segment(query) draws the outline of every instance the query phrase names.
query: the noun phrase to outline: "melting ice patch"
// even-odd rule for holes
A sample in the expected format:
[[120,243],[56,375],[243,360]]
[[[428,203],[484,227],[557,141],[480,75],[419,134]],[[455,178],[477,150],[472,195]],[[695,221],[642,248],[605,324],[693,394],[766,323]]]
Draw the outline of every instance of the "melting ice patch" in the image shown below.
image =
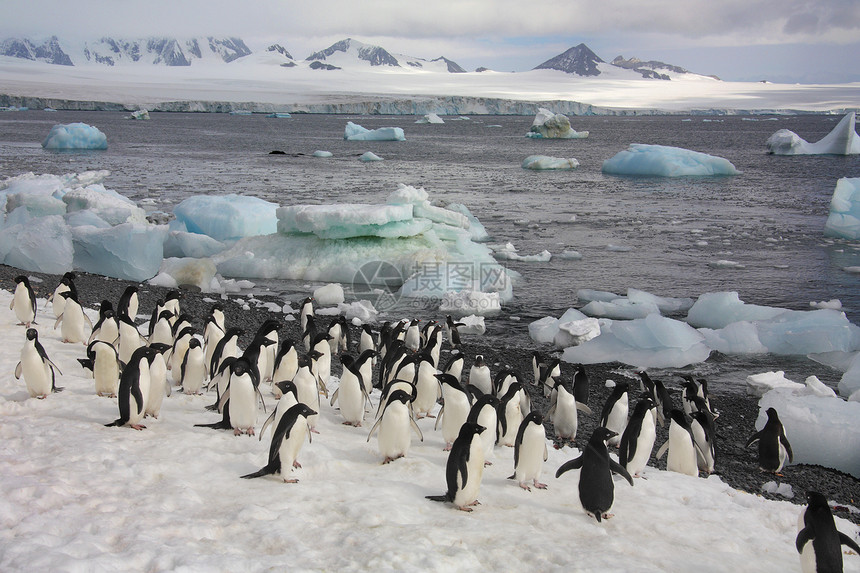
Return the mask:
[[812,143],[808,142],[792,131],[783,128],[771,135],[766,142],[768,153],[779,155],[809,155],[830,154],[839,155],[860,154],[860,139],[855,130],[855,112],[850,112],[841,120],[831,132],[819,141]]
[[54,125],[45,139],[42,143],[42,148],[54,150],[102,150],[107,149],[107,139],[105,134],[97,128],[84,123],[71,123]]
[[403,129],[398,127],[384,127],[372,130],[363,127],[350,121],[345,128],[344,139],[351,141],[405,141],[405,135]]
[[675,177],[688,176],[719,176],[740,174],[733,164],[726,159],[703,153],[676,147],[633,143],[627,150],[620,152],[603,163],[602,172],[619,175]]
[[841,178],[837,182],[831,201],[829,215],[825,224],[824,236],[843,238],[851,240],[860,240],[860,178]]
[[579,166],[579,162],[574,158],[565,159],[541,155],[532,155],[525,158],[521,165],[523,169],[538,170],[570,170],[575,169]]

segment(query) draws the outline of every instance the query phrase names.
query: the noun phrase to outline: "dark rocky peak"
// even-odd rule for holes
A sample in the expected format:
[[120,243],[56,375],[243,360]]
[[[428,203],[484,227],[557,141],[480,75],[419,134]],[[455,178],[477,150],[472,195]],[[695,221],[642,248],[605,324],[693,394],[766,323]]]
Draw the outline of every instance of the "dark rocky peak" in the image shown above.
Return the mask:
[[596,76],[600,75],[600,71],[597,66],[598,63],[603,63],[605,62],[583,43],[582,43],[546,61],[533,69],[550,69],[562,71],[566,73],[584,76]]

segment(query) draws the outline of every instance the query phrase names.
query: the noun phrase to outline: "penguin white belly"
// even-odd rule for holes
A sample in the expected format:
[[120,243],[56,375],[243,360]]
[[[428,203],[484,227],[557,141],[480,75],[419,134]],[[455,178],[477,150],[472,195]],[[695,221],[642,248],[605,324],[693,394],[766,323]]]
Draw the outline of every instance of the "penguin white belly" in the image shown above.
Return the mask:
[[364,394],[360,380],[352,373],[346,371],[341,378],[341,383],[338,390],[338,397],[337,402],[344,420],[348,423],[354,425],[360,425],[364,418],[365,410],[365,399]]
[[281,382],[279,381],[293,380],[298,370],[298,353],[293,349],[291,349],[283,356],[277,368],[273,373],[272,379],[274,383]]
[[484,457],[486,461],[494,456],[494,449],[497,436],[498,419],[496,410],[491,406],[483,408],[475,421],[486,429],[480,434],[484,447]]
[[165,344],[169,346],[173,344],[173,335],[169,321],[165,319],[159,319],[154,326],[152,334],[149,340],[149,345],[158,344]]
[[94,339],[99,340],[113,344],[119,336],[119,329],[118,324],[115,318],[107,318],[102,323]]
[[184,393],[189,394],[200,394],[206,375],[204,360],[205,356],[201,346],[188,350],[185,366],[184,375],[181,381]]
[[[271,426],[271,432],[273,435],[284,413],[291,407],[297,404],[298,402],[292,392],[288,392],[279,399]],[[305,419],[305,425],[307,428],[307,422]]]
[[416,385],[416,397],[413,403],[413,408],[417,416],[426,416],[435,408],[440,392],[438,380],[433,375],[435,368],[429,375],[426,371],[425,367],[420,367]]
[[282,440],[279,450],[279,456],[281,463],[281,475],[285,482],[290,481],[288,476],[295,464],[299,453],[308,435],[309,430],[306,418],[303,416],[298,416],[291,429],[289,437]]
[[146,414],[157,418],[160,412],[164,397],[167,392],[167,367],[162,355],[158,352],[153,359],[149,369],[150,387],[149,395],[146,404]]
[[643,419],[639,434],[636,438],[636,452],[633,457],[627,464],[626,468],[631,475],[638,476],[646,467],[651,455],[656,438],[656,419],[655,421],[653,410],[649,410]]
[[176,341],[170,355],[168,366],[168,369],[171,371],[174,382],[179,383],[180,381],[180,374],[182,361],[189,347],[190,337],[186,336]]
[[77,303],[71,300],[67,300],[62,316],[61,327],[61,334],[64,342],[75,343],[82,343],[86,341],[87,337],[85,330],[86,320],[81,306]]
[[408,407],[403,402],[393,402],[384,409],[378,432],[378,446],[380,454],[384,456],[386,460],[392,460],[407,455],[411,443],[410,424]]
[[118,348],[120,359],[124,364],[128,364],[134,351],[143,345],[140,335],[136,328],[129,324],[122,322],[119,327],[119,337]]
[[110,347],[102,351],[96,350],[95,359],[93,365],[93,374],[96,393],[101,396],[115,396],[118,390],[119,381],[120,375],[119,366],[115,352]]
[[22,349],[21,358],[21,365],[22,373],[26,386],[31,397],[45,397],[51,393],[53,385],[52,374],[50,365],[43,361],[35,347],[35,345],[28,341]]
[[626,427],[628,422],[628,401],[627,394],[624,395],[618,399],[608,415],[605,427],[617,433],[618,434],[608,440],[608,445],[618,445]]
[[817,573],[816,558],[813,546],[812,541],[808,541],[803,547],[803,549],[800,555],[801,573]]
[[492,385],[491,374],[489,368],[485,366],[482,367],[474,368],[470,370],[469,384],[471,384],[478,388],[484,394],[492,394]]
[[575,439],[578,429],[578,413],[574,396],[566,391],[562,386],[556,390],[557,392],[556,407],[552,417],[555,434],[560,438],[571,440]]
[[253,383],[249,375],[241,375],[231,377],[229,387],[230,391],[229,402],[229,409],[231,424],[235,433],[247,433],[253,435],[256,422],[256,415],[257,411],[256,402],[256,395]]
[[544,426],[536,424],[529,423],[523,435],[519,450],[518,462],[515,471],[515,479],[521,484],[532,480],[537,484],[542,472],[546,450],[546,438]]
[[[18,283],[14,292],[12,304],[16,317],[20,323],[27,325],[35,321],[35,316],[30,299],[29,293],[26,287],[23,283]],[[58,298],[65,300],[63,296]]]
[[515,441],[519,426],[522,423],[523,417],[519,402],[517,398],[512,398],[507,404],[504,413],[506,420],[505,432],[499,438],[499,444],[507,446],[513,446]]
[[676,424],[670,424],[669,437],[669,443],[667,465],[668,470],[696,477],[698,473],[697,455],[689,432]]
[[72,290],[66,285],[61,283],[56,288],[51,299],[52,301],[52,309],[55,317],[58,317],[63,314],[66,301],[65,297],[61,296],[61,292],[66,292]]
[[782,471],[786,461],[788,458],[788,454],[787,450],[783,444],[779,441],[778,446],[779,466],[774,473],[778,473]]
[[461,427],[467,420],[470,407],[466,394],[459,391],[445,392],[445,402],[442,423],[442,430],[443,438],[447,444],[452,444],[457,437]]
[[[299,402],[303,403],[316,412],[320,412],[320,396],[316,380],[312,374],[306,368],[302,368],[296,375],[293,380],[297,391],[297,398]],[[319,415],[318,413],[307,417],[307,424],[312,431],[315,428]]]
[[324,385],[329,382],[331,371],[331,354],[326,340],[319,344],[314,348],[323,354],[316,361],[316,373],[319,379]]
[[466,465],[467,475],[464,483],[461,475],[458,471],[457,480],[458,488],[453,501],[454,505],[461,509],[474,503],[478,497],[484,468],[483,443],[479,436],[475,435],[470,442],[469,459]]

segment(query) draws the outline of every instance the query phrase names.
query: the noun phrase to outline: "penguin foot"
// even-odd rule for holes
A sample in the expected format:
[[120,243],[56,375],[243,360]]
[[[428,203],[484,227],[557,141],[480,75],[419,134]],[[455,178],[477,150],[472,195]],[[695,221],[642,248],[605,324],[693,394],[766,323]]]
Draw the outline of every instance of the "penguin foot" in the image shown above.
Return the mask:
[[457,506],[457,509],[461,511],[468,512],[472,512],[473,510],[473,508],[466,506],[462,506],[464,507]]
[[431,414],[427,413],[425,417],[430,418],[436,419],[436,415]]
[[296,478],[284,478],[284,483],[288,483],[292,484],[297,483],[300,481]]
[[534,480],[534,484],[535,488],[543,490],[547,489],[547,484],[538,482],[537,480]]
[[[295,468],[300,469],[302,468],[302,466],[298,461],[294,461],[292,465],[294,469]],[[297,479],[296,481],[298,481]]]
[[452,447],[452,443],[446,443],[446,445],[443,449],[443,451],[451,451]]
[[606,512],[604,513],[602,513],[602,518],[607,520],[612,518],[613,516],[614,518],[614,514]]
[[529,492],[531,491],[531,489],[529,485],[527,483],[523,482],[519,482],[519,487]]
[[490,461],[486,461],[485,459],[484,464],[485,467],[493,465],[494,464]]
[[41,395],[37,395],[36,398],[40,400],[43,400],[47,398],[47,394],[43,394]]
[[140,431],[146,428],[146,426],[141,424],[130,424],[130,426],[132,429]]
[[320,432],[314,428],[309,428],[309,431],[314,434],[319,434]]

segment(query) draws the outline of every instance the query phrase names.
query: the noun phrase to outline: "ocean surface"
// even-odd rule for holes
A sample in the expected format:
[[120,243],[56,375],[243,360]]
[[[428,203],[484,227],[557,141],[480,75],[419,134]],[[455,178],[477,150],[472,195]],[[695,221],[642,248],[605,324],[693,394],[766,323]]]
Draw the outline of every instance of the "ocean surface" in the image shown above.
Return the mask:
[[[791,129],[808,141],[817,141],[834,127],[841,116],[724,116],[572,117],[572,128],[591,133],[586,140],[534,140],[525,137],[533,118],[518,116],[445,117],[444,125],[416,124],[414,116],[365,116],[295,115],[286,120],[253,115],[153,113],[151,121],[130,121],[126,113],[34,111],[0,113],[0,178],[31,172],[56,174],[102,169],[112,172],[104,185],[134,200],[149,211],[166,211],[191,195],[236,193],[255,196],[280,204],[382,202],[401,183],[426,189],[432,201],[464,203],[485,226],[494,243],[512,243],[522,256],[549,250],[554,256],[550,262],[505,262],[523,277],[514,285],[514,299],[499,316],[487,320],[487,338],[529,345],[527,323],[546,315],[558,317],[568,308],[582,306],[576,295],[578,289],[606,290],[623,296],[632,287],[663,297],[696,297],[706,292],[737,291],[744,302],[805,310],[813,302],[839,299],[850,321],[860,325],[860,275],[844,272],[843,267],[860,266],[860,244],[823,238],[822,232],[837,178],[860,177],[860,156],[779,157],[765,154],[765,140],[779,128]],[[711,178],[640,178],[603,175],[600,165],[632,142],[676,146],[728,158],[743,174]],[[799,382],[812,373],[834,386],[841,374],[806,359],[769,356],[715,357],[691,369],[727,386],[741,383],[747,374],[780,369]],[[58,153],[42,150],[41,142],[55,123],[86,122],[107,134],[108,150],[100,152]],[[406,142],[346,142],[342,137],[347,120],[371,129],[396,125],[406,132]],[[521,169],[523,158],[535,154],[578,159],[581,167],[571,172],[537,172]],[[254,281],[258,288],[297,301],[308,293],[307,281]],[[357,157],[371,150],[385,161],[363,164]],[[316,150],[329,150],[335,156],[326,160],[310,156]],[[422,308],[415,314],[441,318],[435,309]],[[580,259],[561,258],[563,251],[578,251]]]

